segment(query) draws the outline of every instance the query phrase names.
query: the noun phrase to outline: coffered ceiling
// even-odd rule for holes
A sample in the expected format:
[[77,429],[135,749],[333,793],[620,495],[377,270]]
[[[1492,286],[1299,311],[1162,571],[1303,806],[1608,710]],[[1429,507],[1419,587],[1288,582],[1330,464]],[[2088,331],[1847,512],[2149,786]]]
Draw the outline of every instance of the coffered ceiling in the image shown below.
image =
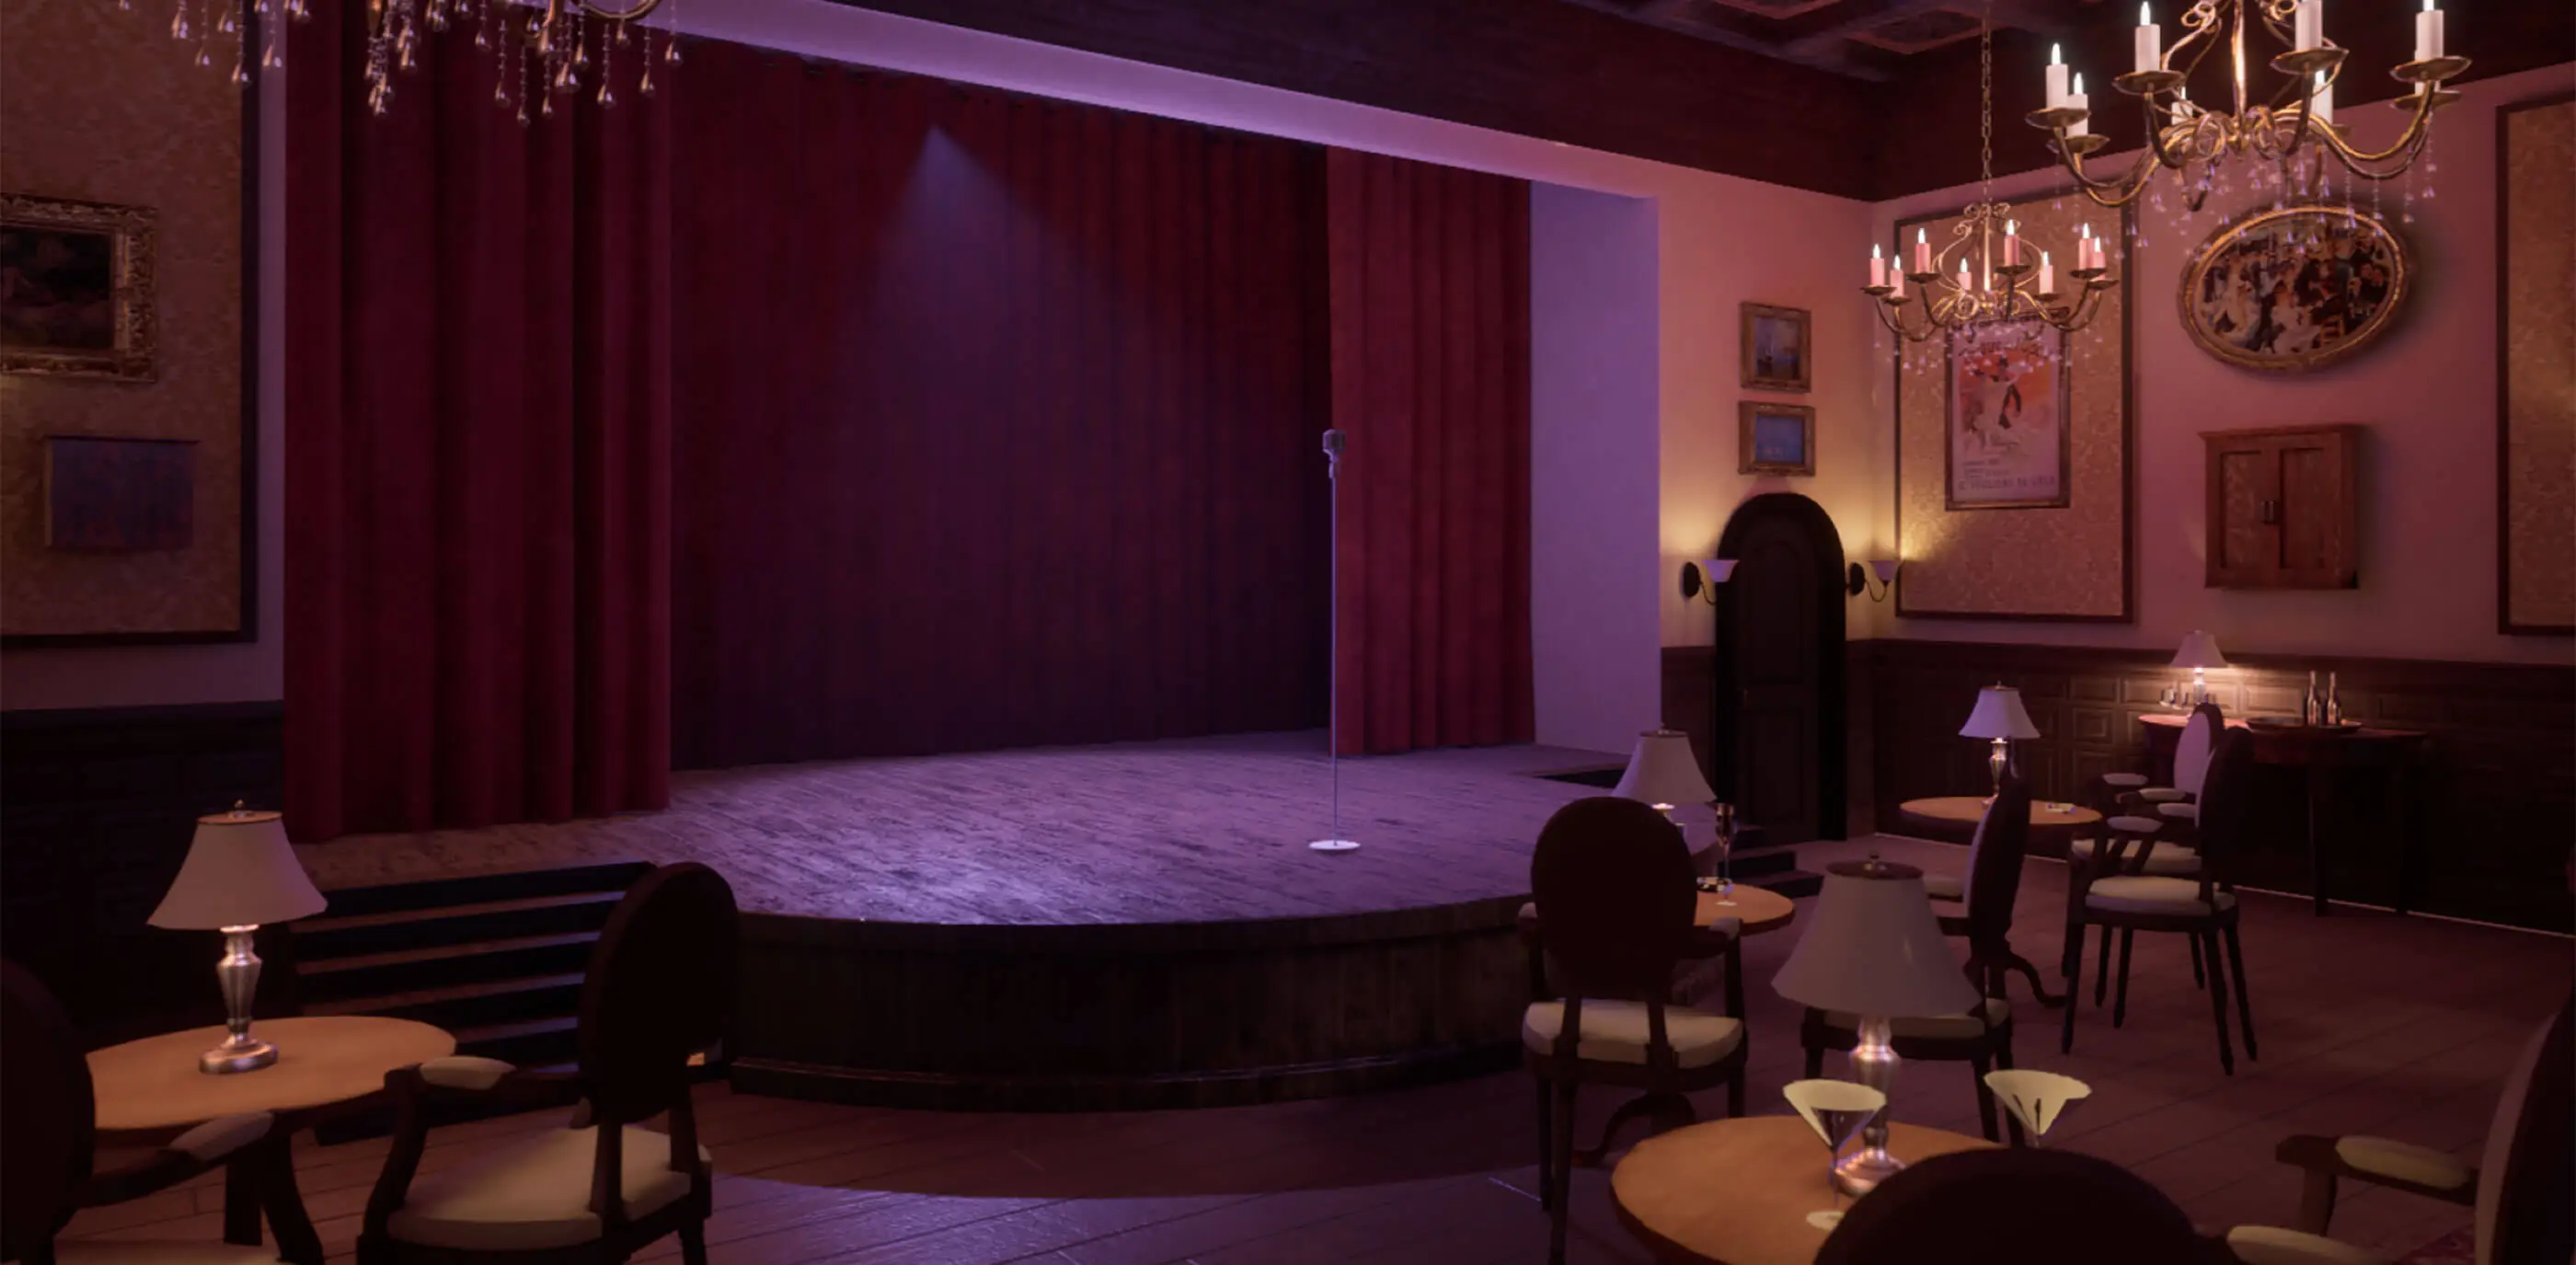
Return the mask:
[[1855,78],[1893,80],[1910,56],[1974,38],[1989,4],[1996,27],[2058,38],[2081,25],[2097,11],[2100,0],[1563,0],[1684,35]]

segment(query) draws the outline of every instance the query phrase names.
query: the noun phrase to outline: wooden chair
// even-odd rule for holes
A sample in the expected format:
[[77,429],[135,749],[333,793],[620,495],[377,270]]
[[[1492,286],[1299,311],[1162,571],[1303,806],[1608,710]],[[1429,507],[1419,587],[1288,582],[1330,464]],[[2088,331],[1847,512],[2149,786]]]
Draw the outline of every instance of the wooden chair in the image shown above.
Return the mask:
[[[661,1237],[677,1233],[688,1265],[705,1265],[704,1229],[711,1201],[710,1155],[698,1145],[690,1091],[692,1057],[719,1048],[729,1032],[736,986],[737,912],[730,886],[705,865],[681,864],[659,868],[637,881],[611,915],[589,962],[580,1008],[576,1072],[526,1072],[489,1058],[447,1058],[388,1074],[387,1085],[398,1110],[394,1144],[367,1206],[357,1248],[362,1265],[447,1265],[471,1260],[546,1265],[622,1261]],[[572,1125],[423,1176],[417,1171],[428,1138],[424,1107],[443,1094],[533,1108],[581,1103]],[[639,1127],[667,1112],[668,1135]]]
[[2155,1187],[2112,1162],[2074,1152],[2014,1148],[1949,1153],[1924,1160],[1898,1173],[1853,1205],[1815,1254],[1815,1265],[1887,1265],[1892,1262],[1976,1262],[1980,1265],[2176,1265],[2229,1260],[2224,1248],[2199,1234],[2183,1211]]
[[2360,1180],[2475,1209],[2475,1260],[2482,1265],[2569,1261],[2576,1253],[2576,1218],[2569,1192],[2576,1179],[2576,1140],[2570,1125],[2576,1118],[2576,998],[2571,998],[2534,1032],[2509,1073],[2489,1127],[2481,1164],[2472,1168],[2442,1152],[2381,1138],[2294,1136],[2279,1144],[2278,1159],[2305,1170],[2306,1178],[2298,1230],[2256,1226],[2231,1229],[2227,1240],[2241,1261],[2327,1264],[2353,1259],[2351,1250],[2327,1238],[2340,1179]]
[[264,1112],[222,1118],[191,1129],[166,1145],[130,1154],[103,1172],[97,1165],[94,1088],[81,1038],[48,990],[31,973],[12,961],[0,966],[0,1122],[0,1258],[35,1265],[77,1265],[88,1260],[126,1265],[267,1265],[279,1259],[275,1250],[251,1243],[55,1240],[77,1209],[135,1200],[235,1162],[254,1166],[253,1176],[287,1160],[282,1138],[272,1138],[272,1118]]
[[2107,808],[2125,802],[2188,803],[2198,794],[2217,735],[2224,730],[2224,714],[2215,702],[2204,702],[2191,709],[2177,743],[2172,767],[2173,787],[2156,787],[2147,774],[2119,772],[2103,774],[2096,785],[2097,805]]
[[[1966,973],[1986,999],[1975,1013],[1895,1020],[1891,1025],[1892,1043],[1902,1060],[1958,1061],[1970,1064],[1985,1138],[1999,1141],[1997,1105],[1984,1077],[1990,1069],[2012,1067],[2013,1015],[2006,993],[2007,974],[2016,968],[2030,973],[2036,987],[2036,971],[2011,951],[2008,937],[2027,848],[2031,796],[2026,780],[2009,773],[1973,834],[1961,906],[1938,917],[1944,934],[1965,936],[1970,944]],[[1801,1028],[1807,1078],[1820,1077],[1826,1051],[1849,1051],[1858,1044],[1858,1015],[1806,1008]],[[2015,1146],[2023,1142],[2019,1121],[2005,1120]]]
[[1696,1118],[1686,1094],[1724,1084],[1730,1116],[1744,1113],[1746,1033],[1741,1017],[1740,968],[1728,953],[1727,1015],[1667,1002],[1676,964],[1695,949],[1697,895],[1690,856],[1678,829],[1648,805],[1622,798],[1596,797],[1573,802],[1553,815],[1540,835],[1532,862],[1531,885],[1561,999],[1535,1001],[1526,1009],[1522,1034],[1526,1066],[1537,1076],[1542,1202],[1551,1213],[1550,1261],[1564,1261],[1577,1086],[1586,1083],[1640,1089],[1641,1096],[1622,1107],[1605,1127],[1597,1155],[1624,1121],[1642,1114],[1669,1128]]
[[[2231,730],[2220,737],[2201,797],[2201,867],[2197,878],[2138,873],[2121,832],[2111,832],[2079,899],[2070,904],[2066,964],[2070,996],[2063,1021],[2061,1052],[2071,1052],[2084,937],[2089,926],[2102,928],[2100,978],[2109,978],[2111,939],[2116,931],[2120,949],[2113,1026],[2124,1024],[2127,979],[2134,936],[2138,931],[2182,933],[2205,958],[2222,1068],[2232,1076],[2235,1059],[2228,1029],[2227,996],[2232,976],[2247,1058],[2259,1058],[2238,933],[2240,907],[2235,889],[2238,864],[2248,848],[2253,768],[2252,736]],[[2097,1006],[2103,992],[2097,978]]]

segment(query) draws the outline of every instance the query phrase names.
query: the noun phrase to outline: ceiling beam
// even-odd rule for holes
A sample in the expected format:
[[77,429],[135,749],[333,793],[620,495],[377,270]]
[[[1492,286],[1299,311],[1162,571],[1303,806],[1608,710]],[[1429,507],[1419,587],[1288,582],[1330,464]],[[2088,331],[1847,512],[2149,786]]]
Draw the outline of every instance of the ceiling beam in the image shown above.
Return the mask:
[[[1780,44],[1783,54],[1824,55],[1854,36],[1881,25],[1932,10],[1947,9],[1973,16],[1984,11],[1978,0],[1845,0],[1841,3],[1781,22],[1787,36]],[[2049,38],[2060,38],[2073,26],[2040,0],[1988,0],[1996,26],[2021,28]]]
[[1741,16],[1699,0],[1655,0],[1633,7],[1618,0],[1567,0],[1573,4],[1690,37],[1854,79],[1883,82],[1893,77],[1885,70],[1852,60],[1838,39],[1814,48],[1791,48],[1769,33],[1780,25],[1776,20]]

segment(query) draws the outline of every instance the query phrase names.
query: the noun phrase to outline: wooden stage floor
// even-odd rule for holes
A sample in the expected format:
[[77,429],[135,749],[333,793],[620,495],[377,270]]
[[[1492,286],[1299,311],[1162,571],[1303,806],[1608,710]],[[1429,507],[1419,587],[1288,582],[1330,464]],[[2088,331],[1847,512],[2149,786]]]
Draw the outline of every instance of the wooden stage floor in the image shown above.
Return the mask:
[[880,921],[982,925],[1145,923],[1316,917],[1448,904],[1527,891],[1529,844],[1557,806],[1598,791],[1530,774],[1618,762],[1620,756],[1537,746],[1443,750],[1341,761],[1342,831],[1364,844],[1356,853],[1322,855],[1303,845],[1331,833],[1330,782],[1321,731],[1158,742],[759,767],[679,775],[668,811],[587,821],[354,837],[298,849],[324,890],[611,860],[704,861],[727,875],[745,911]]
[[[1543,1258],[1547,1222],[1535,1204],[1530,1082],[1516,1071],[1420,1089],[1251,1107],[1130,1113],[952,1113],[830,1106],[703,1090],[702,1131],[720,1169],[712,1257],[733,1264],[909,1262],[931,1265],[1289,1265],[1500,1265]],[[2139,937],[2127,1027],[2086,1005],[2072,1057],[2058,1055],[2050,1011],[2016,1040],[2022,1064],[2064,1071],[2095,1084],[2095,1097],[2073,1109],[2050,1142],[2112,1158],[2159,1185],[2206,1227],[2291,1220],[2298,1204],[2298,1177],[2272,1160],[2273,1145],[2290,1132],[2366,1132],[2415,1141],[2475,1160],[2503,1073],[2526,1034],[2571,987],[2568,940],[2422,918],[2346,912],[2316,920],[2300,899],[2248,896],[2243,936],[2263,1058],[2220,1075],[2208,1008],[2173,937]],[[1785,1114],[1778,1087],[1800,1074],[1795,1011],[1768,987],[1798,934],[1795,927],[1747,943],[1753,1112]],[[2468,1224],[2469,1210],[2351,1185],[2335,1220],[2339,1238],[2396,1255]],[[306,1199],[336,1260],[347,1261],[382,1142],[300,1150]],[[219,1231],[219,1192],[204,1181],[136,1204],[81,1215],[73,1235],[214,1237]],[[1904,1119],[1973,1133],[1975,1114],[1964,1067],[1916,1063],[1904,1069],[1896,1097]],[[1600,1170],[1576,1178],[1574,1260],[1643,1263],[1647,1258],[1617,1227]],[[2035,859],[2025,877],[2015,941],[2031,958],[2056,962],[2065,871]],[[439,1130],[424,1168],[451,1163],[500,1135],[555,1123],[539,1114]],[[1964,850],[1897,838],[1804,848],[1810,868],[1866,850],[1952,868]],[[1590,1129],[1615,1095],[1585,1096]],[[1721,1093],[1700,1099],[1703,1117],[1722,1112]],[[642,1260],[676,1255],[668,1240]]]

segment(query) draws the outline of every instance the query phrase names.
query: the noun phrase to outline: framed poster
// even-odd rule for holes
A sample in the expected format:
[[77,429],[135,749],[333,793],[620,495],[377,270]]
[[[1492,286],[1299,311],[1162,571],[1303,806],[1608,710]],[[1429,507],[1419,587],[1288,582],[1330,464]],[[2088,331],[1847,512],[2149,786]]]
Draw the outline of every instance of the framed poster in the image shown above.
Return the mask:
[[1807,406],[1748,400],[1739,403],[1739,473],[1813,476],[1814,470],[1814,408]]
[[2066,333],[2041,320],[2019,320],[1971,327],[1949,335],[1945,392],[1945,506],[1946,510],[2064,508],[2070,495],[2068,427],[2071,391],[2066,366]]

